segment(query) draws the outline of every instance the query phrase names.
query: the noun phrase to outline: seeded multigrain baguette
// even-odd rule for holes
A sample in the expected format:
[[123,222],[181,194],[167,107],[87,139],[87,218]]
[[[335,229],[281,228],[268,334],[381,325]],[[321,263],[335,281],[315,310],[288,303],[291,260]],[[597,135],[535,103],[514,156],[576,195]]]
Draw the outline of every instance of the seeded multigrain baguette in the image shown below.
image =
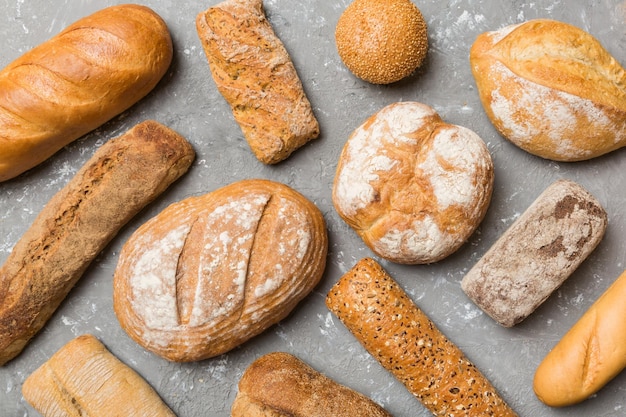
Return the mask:
[[327,306],[355,336],[366,349],[436,416],[516,416],[515,412],[507,405],[484,375],[475,367],[458,347],[439,331],[433,322],[418,308],[401,288],[375,260],[365,257],[342,277],[329,292],[326,301]]
[[191,145],[179,134],[154,121],[146,121],[134,127],[123,135],[104,144],[78,172],[70,182],[51,199],[15,246],[0,271],[0,365],[18,355],[31,338],[41,329],[96,256],[131,218],[166,189],[173,182],[188,170],[195,155]]
[[144,417],[175,417],[175,415],[154,390],[142,377],[112,354],[98,339],[91,335],[82,335],[70,341],[25,380],[22,390],[25,399],[45,417],[114,417],[121,416]]
[[291,153],[319,135],[319,126],[295,68],[287,51],[265,16],[262,0],[226,0],[197,15],[196,23],[197,31],[208,60],[212,75],[218,89],[232,108],[233,114],[255,156],[263,163],[274,164],[286,159]]

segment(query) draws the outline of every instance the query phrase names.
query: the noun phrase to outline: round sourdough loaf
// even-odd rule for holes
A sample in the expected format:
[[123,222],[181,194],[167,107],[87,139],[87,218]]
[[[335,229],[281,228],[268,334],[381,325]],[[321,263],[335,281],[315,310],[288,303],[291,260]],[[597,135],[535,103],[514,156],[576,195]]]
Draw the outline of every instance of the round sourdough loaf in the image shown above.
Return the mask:
[[324,271],[327,248],[327,232],[322,214],[313,203],[286,185],[266,180],[243,180],[201,196],[188,198],[170,206],[138,229],[123,246],[114,278],[114,309],[122,327],[139,345],[171,361],[184,362],[206,359],[226,352],[263,331],[284,318],[318,283]]
[[580,161],[603,155],[626,145],[626,71],[593,36],[578,28],[562,22],[544,19],[538,19],[480,34],[470,49],[470,61],[480,98],[487,115],[495,127],[505,138],[531,154],[557,161]]
[[334,181],[332,199],[338,214],[353,228],[376,254],[390,261],[407,264],[424,264],[439,261],[457,250],[474,231],[484,217],[491,198],[494,174],[491,156],[484,142],[473,132],[466,128],[445,123],[431,107],[417,102],[399,102],[387,106],[371,117],[353,132],[341,153]]

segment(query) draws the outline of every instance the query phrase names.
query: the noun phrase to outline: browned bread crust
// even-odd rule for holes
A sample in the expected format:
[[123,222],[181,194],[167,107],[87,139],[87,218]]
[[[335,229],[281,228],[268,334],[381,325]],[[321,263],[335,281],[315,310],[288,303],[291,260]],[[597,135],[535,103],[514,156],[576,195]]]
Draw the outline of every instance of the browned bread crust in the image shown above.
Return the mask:
[[197,31],[207,57],[212,75],[218,89],[231,107],[234,116],[255,156],[265,164],[274,164],[286,159],[291,153],[319,135],[319,126],[292,61],[282,42],[276,35],[264,13],[262,0],[226,0],[199,14],[196,20]]
[[239,383],[239,390],[234,401],[231,412],[231,417],[352,417],[356,415],[366,417],[391,417],[384,409],[367,397],[325,376],[291,354],[279,352],[275,352],[263,356],[252,363],[245,371]]
[[11,63],[0,72],[0,182],[12,178],[42,162],[63,147],[127,109],[152,90],[165,73],[172,59],[172,43],[166,23],[148,7],[128,4],[109,7],[77,21],[57,35],[26,53]]
[[22,387],[22,392],[26,401],[45,417],[116,417],[120,416],[147,417],[176,417],[154,390],[142,377],[107,350],[105,346],[92,335],[81,335],[66,344],[27,378]]
[[114,277],[114,309],[122,327],[138,344],[171,361],[192,361],[206,359],[228,351],[280,321],[317,285],[325,269],[328,240],[324,219],[319,209],[302,195],[284,184],[266,180],[254,179],[236,182],[204,195],[188,198],[173,204],[140,227],[123,246]]
[[491,384],[456,345],[440,332],[434,323],[414,304],[410,298],[376,261],[365,257],[339,279],[327,295],[326,304],[368,351],[436,416],[516,416]]
[[136,126],[118,138],[110,140],[97,150],[66,186],[55,195],[42,210],[31,226],[16,244],[0,271],[0,365],[18,355],[34,334],[41,329],[95,257],[131,218],[166,189],[173,182],[188,170],[194,158],[194,152],[190,144],[174,131],[154,121],[146,121]]

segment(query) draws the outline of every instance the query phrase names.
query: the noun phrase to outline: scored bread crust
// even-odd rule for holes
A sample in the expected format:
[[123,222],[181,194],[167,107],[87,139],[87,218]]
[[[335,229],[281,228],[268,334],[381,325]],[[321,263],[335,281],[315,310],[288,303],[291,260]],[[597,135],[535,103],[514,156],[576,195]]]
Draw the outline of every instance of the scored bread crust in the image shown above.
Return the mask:
[[276,35],[264,12],[262,0],[226,0],[198,14],[196,21],[197,31],[207,58],[212,76],[219,91],[231,107],[234,116],[255,156],[263,163],[274,164],[284,160],[300,147],[319,136],[319,126],[292,61],[282,42]]
[[128,4],[105,8],[72,24],[57,35],[22,55],[0,72],[0,181],[8,180],[44,161],[66,145],[127,109],[150,92],[162,77],[171,63],[173,51],[171,38],[165,22],[152,10],[144,6]]
[[487,379],[470,361],[460,349],[442,333],[423,311],[418,308],[404,291],[374,259],[364,258],[338,280],[328,293],[326,303],[331,312],[335,314],[372,356],[397,379],[436,416],[516,416]]
[[0,365],[17,355],[34,335],[42,328],[93,260],[126,223],[189,169],[195,155],[192,147],[181,135],[155,121],[146,121],[137,125],[119,137],[110,140],[100,147],[75,175],[66,186],[53,196],[14,247],[0,271]]
[[338,213],[377,255],[395,262],[407,264],[425,264],[439,261],[457,250],[476,229],[486,213],[491,199],[494,177],[493,162],[485,143],[472,131],[463,127],[445,123],[431,107],[417,102],[398,102],[387,106],[369,118],[351,134],[340,155],[333,186],[332,199]]
[[171,205],[139,228],[124,245],[115,271],[113,300],[115,312],[123,328],[137,343],[168,360],[185,362],[205,359],[228,351],[283,319],[318,284],[325,268],[328,239],[323,216],[317,207],[298,192],[283,184],[267,180],[251,179],[236,182],[204,195],[185,199]]
[[487,115],[499,132],[514,144],[532,154],[555,161],[576,161],[590,159],[610,152],[626,145],[626,71],[593,36],[575,26],[547,19],[536,19],[479,35],[470,49],[470,62],[480,98]]
[[66,344],[28,377],[21,388],[25,400],[45,417],[116,416],[151,417],[175,417],[175,415],[154,390],[142,377],[112,354],[98,339],[91,335],[87,334],[77,337]]
[[231,417],[351,417],[356,415],[366,417],[391,417],[383,408],[365,396],[329,378],[311,367],[298,358],[288,353],[274,352],[263,356],[254,361],[246,370],[239,381],[239,389],[232,406]]

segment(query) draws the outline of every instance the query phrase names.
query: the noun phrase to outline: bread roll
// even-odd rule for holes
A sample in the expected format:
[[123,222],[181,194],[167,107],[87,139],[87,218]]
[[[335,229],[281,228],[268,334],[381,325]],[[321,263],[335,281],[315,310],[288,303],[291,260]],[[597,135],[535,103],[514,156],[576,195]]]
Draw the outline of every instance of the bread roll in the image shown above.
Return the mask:
[[347,68],[357,77],[374,84],[389,84],[400,80],[408,76],[421,66],[427,56],[428,46],[427,25],[421,12],[411,0],[354,0],[342,13],[336,25],[335,38],[338,53]]
[[403,264],[425,264],[439,261],[457,250],[475,230],[484,217],[491,199],[494,176],[492,159],[484,142],[470,129],[445,123],[433,109],[423,104],[414,102],[399,102],[387,106],[371,117],[352,133],[341,153],[334,181],[332,199],[337,212],[358,234],[374,253],[386,259]]
[[542,361],[536,371],[533,384],[536,395],[545,404],[556,407],[573,405],[586,399],[603,387],[626,367],[626,344],[624,340],[626,333],[626,270],[585,313],[563,337]]
[[481,34],[470,48],[470,63],[484,109],[498,131],[514,144],[532,154],[555,161],[576,161],[590,159],[607,153],[626,145],[626,71],[595,38],[581,29],[565,23],[546,19],[539,19]]
[[146,121],[136,126],[121,136],[102,145],[75,175],[70,182],[51,199],[15,246],[0,271],[0,333],[0,365],[18,355],[31,338],[41,329],[96,256],[131,218],[166,189],[173,182],[189,169],[195,152],[185,139],[170,129],[153,121]]
[[82,335],[70,341],[25,380],[22,389],[23,396],[29,404],[45,417],[77,417],[81,416],[100,417],[132,416],[137,417],[175,417],[174,413],[165,405],[159,396],[143,378],[108,351],[105,346],[92,335]]
[[375,359],[394,376],[436,416],[516,416],[489,382],[456,345],[443,335],[432,321],[414,304],[410,298],[376,261],[364,257],[329,290],[326,300],[327,306],[344,324]]
[[274,164],[284,160],[296,150],[319,135],[319,126],[292,61],[281,40],[277,37],[264,13],[262,0],[225,0],[197,15],[196,23],[197,31],[207,57],[212,76],[219,91],[231,107],[235,120],[239,125],[254,155],[263,163]]
[[492,246],[465,276],[461,282],[462,289],[481,309],[503,326],[512,327],[525,319],[555,291],[578,267],[597,246],[604,235],[607,225],[607,214],[599,202],[581,186],[569,180],[559,180],[546,189]]
[[283,319],[318,283],[324,270],[328,243],[324,219],[317,207],[303,196],[285,185],[267,180],[243,180],[201,196],[188,198],[173,204],[138,229],[124,245],[114,277],[114,309],[122,327],[139,345],[169,360],[182,362],[200,360],[225,353]]
[[315,370],[296,357],[288,353],[276,352],[263,356],[252,363],[245,371],[239,383],[239,389],[234,401],[231,412],[231,417],[351,417],[355,416],[368,417],[391,417],[384,409],[365,396],[349,388],[338,383]]
[[165,22],[148,7],[128,4],[108,7],[74,23],[57,35],[26,53],[11,63],[0,72],[0,181],[8,180],[39,164],[69,143],[97,127],[130,107],[154,88],[169,67],[172,57],[172,42]]

